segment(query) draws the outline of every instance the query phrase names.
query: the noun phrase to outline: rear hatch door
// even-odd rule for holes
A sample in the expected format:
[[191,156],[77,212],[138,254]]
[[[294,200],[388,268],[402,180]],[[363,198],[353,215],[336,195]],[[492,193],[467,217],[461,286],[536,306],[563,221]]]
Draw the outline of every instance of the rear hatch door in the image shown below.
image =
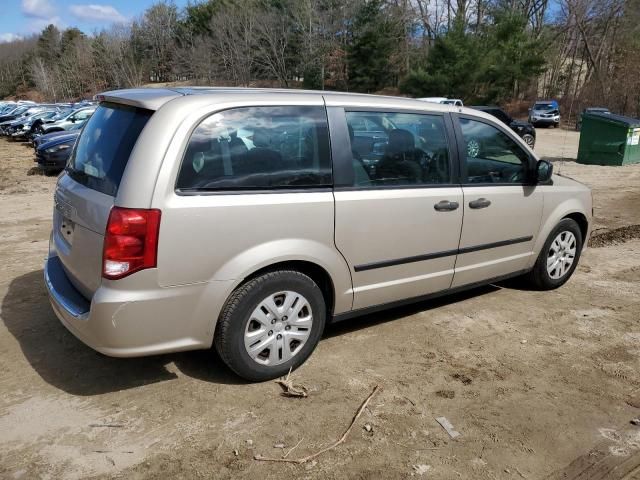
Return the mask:
[[52,239],[55,250],[71,283],[89,300],[101,282],[103,241],[109,214],[114,203],[123,174],[133,148],[142,130],[153,112],[145,109],[108,102],[103,102],[85,125],[76,143],[65,172],[60,178],[56,189]]

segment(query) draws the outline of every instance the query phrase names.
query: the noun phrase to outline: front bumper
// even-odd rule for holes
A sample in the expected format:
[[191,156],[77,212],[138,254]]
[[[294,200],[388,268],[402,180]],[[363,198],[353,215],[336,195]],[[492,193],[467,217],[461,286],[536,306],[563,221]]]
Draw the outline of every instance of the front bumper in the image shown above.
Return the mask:
[[[164,287],[130,289],[126,287],[122,289],[103,285],[98,288],[91,300],[84,298],[71,283],[59,257],[51,251],[44,266],[44,278],[50,301],[55,314],[66,328],[81,341],[98,352],[115,357],[132,357],[211,347],[217,314],[208,301],[212,297],[209,283],[163,288]],[[150,279],[156,274],[149,270],[136,273],[135,283],[140,284],[144,276]]]
[[70,154],[65,151],[52,154],[47,153],[36,150],[36,156],[35,160],[43,170],[59,170],[64,169],[67,163]]
[[535,124],[559,124],[560,122],[560,118],[559,116],[551,117],[542,117],[534,116],[530,118],[530,123]]

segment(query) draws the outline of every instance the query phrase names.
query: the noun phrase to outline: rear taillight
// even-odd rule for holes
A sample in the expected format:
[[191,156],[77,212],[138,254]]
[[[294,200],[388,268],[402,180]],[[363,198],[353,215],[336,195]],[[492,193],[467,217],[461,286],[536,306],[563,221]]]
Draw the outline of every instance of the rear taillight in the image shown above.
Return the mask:
[[157,257],[157,250],[161,211],[156,209],[136,209],[113,207],[110,213],[106,229],[104,241],[102,276],[107,279],[119,279],[139,270],[156,267]]

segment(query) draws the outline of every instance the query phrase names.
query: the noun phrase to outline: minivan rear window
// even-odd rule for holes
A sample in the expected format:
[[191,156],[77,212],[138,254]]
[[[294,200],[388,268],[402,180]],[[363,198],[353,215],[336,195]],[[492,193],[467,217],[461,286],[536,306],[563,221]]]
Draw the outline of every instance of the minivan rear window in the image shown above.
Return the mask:
[[142,130],[153,112],[149,110],[114,103],[102,102],[84,126],[66,170],[73,179],[87,187],[112,196],[116,195],[125,168],[132,150]]

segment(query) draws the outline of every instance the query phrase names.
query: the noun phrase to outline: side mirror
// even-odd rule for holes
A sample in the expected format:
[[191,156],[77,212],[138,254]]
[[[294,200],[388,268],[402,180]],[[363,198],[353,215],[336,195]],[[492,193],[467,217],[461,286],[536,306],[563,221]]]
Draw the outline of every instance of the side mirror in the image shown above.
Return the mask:
[[76,119],[77,118],[74,117],[70,118],[70,121],[73,123],[77,122],[76,121]]
[[538,160],[536,167],[536,183],[546,183],[551,179],[553,171],[553,166],[550,162],[543,160]]

